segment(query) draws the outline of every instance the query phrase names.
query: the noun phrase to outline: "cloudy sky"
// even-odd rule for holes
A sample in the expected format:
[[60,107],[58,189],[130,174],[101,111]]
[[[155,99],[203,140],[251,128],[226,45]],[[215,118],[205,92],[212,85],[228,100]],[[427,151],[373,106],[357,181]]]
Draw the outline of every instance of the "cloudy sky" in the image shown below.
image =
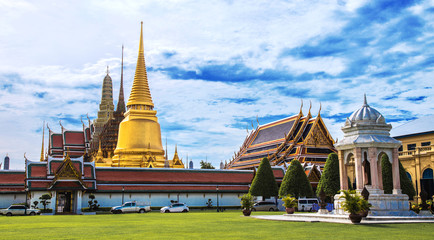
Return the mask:
[[0,0],[0,154],[2,159],[8,152],[13,169],[22,169],[24,151],[30,160],[38,160],[40,155],[43,120],[55,131],[60,131],[59,120],[69,130],[81,130],[80,118],[88,114],[93,120],[96,116],[101,95],[101,86],[108,64],[114,87],[115,105],[119,91],[121,46],[125,45],[124,70],[125,94],[128,99],[133,79],[137,55],[140,29],[140,21],[144,21],[144,45],[150,88],[161,127],[163,140],[167,137],[170,157],[177,143],[180,157],[193,159],[196,168],[200,160],[207,158],[215,167],[223,160],[229,160],[242,143],[246,135],[246,126],[256,125],[256,115],[263,124],[298,113],[302,98],[306,114],[310,100],[314,117],[322,103],[321,115],[334,138],[342,138],[340,128],[347,117],[362,105],[363,93],[367,94],[369,104],[381,112],[393,126],[433,113],[434,57],[434,1],[348,1],[342,0],[324,1],[150,1],[42,1]]

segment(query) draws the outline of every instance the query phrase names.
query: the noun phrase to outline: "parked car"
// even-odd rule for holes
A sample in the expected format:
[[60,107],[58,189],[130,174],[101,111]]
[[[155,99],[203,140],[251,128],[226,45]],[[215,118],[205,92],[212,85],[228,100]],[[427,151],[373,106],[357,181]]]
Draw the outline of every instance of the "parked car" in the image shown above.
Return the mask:
[[319,202],[317,198],[299,198],[298,201],[298,211],[312,211],[314,208],[313,204],[319,204]]
[[112,207],[111,211],[113,214],[128,213],[142,213],[149,212],[151,211],[151,207],[150,205],[140,204],[137,203],[133,201],[134,202],[127,202],[120,206],[118,206]]
[[189,209],[187,205],[183,203],[174,203],[169,206],[166,206],[160,209],[161,214],[162,213],[179,212],[189,212]]
[[256,203],[255,203],[252,208],[253,211],[278,211],[278,206],[274,203],[276,202],[266,201],[261,201]]
[[12,205],[5,209],[0,209],[0,214],[8,216],[17,215],[38,215],[42,212],[39,209],[27,208],[23,205]]

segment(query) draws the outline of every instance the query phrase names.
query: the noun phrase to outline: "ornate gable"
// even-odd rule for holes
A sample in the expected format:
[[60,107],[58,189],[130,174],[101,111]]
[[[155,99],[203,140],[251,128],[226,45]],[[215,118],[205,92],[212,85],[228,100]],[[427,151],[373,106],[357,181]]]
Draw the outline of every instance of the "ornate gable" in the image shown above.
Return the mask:
[[62,163],[56,171],[55,176],[49,187],[50,189],[60,182],[69,181],[67,182],[75,181],[79,182],[82,188],[86,189],[86,187],[82,180],[81,172],[74,167],[68,154],[67,155]]
[[305,140],[305,144],[307,145],[314,146],[322,145],[329,146],[333,146],[333,140],[332,140],[327,136],[330,134],[324,133],[324,132],[320,125],[322,124],[322,121],[319,121],[319,120],[314,123],[314,126],[313,126]]
[[317,170],[315,166],[314,165],[310,171],[309,170],[308,178],[311,183],[319,182],[321,175],[318,170]]

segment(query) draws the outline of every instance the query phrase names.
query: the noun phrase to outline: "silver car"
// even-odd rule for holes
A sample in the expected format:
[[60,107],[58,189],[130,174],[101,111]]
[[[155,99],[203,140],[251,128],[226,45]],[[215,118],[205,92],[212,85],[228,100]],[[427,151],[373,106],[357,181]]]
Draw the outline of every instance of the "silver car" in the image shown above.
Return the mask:
[[169,206],[166,206],[160,209],[160,212],[163,213],[180,212],[189,212],[189,209],[187,205],[183,203],[174,203]]
[[278,209],[277,205],[273,202],[267,201],[261,201],[256,203],[255,203],[252,208],[253,211],[277,211]]
[[8,216],[17,215],[38,215],[42,212],[39,209],[27,208],[23,205],[11,205],[9,208],[5,209],[0,209],[0,214]]

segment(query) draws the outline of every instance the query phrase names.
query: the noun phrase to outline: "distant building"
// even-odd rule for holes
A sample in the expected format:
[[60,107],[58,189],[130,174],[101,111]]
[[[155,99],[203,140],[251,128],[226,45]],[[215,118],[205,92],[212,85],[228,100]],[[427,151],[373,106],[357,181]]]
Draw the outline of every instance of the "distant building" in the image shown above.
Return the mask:
[[434,156],[434,116],[426,116],[409,122],[392,129],[391,136],[402,142],[402,146],[399,149],[399,159],[416,189],[418,197],[423,187],[430,197],[434,195],[434,182],[433,178]]
[[7,154],[6,157],[4,159],[4,165],[3,163],[4,168],[2,169],[6,170],[9,170],[10,160],[10,159]]
[[227,169],[253,169],[258,166],[263,158],[268,157],[271,166],[281,166],[286,167],[293,159],[297,159],[302,163],[310,163],[323,167],[329,154],[336,151],[333,145],[334,141],[327,129],[319,113],[317,117],[313,118],[309,110],[308,114],[305,117],[300,109],[300,114],[294,116],[288,117],[274,122],[259,126],[254,130],[250,131],[240,149],[226,166]]

